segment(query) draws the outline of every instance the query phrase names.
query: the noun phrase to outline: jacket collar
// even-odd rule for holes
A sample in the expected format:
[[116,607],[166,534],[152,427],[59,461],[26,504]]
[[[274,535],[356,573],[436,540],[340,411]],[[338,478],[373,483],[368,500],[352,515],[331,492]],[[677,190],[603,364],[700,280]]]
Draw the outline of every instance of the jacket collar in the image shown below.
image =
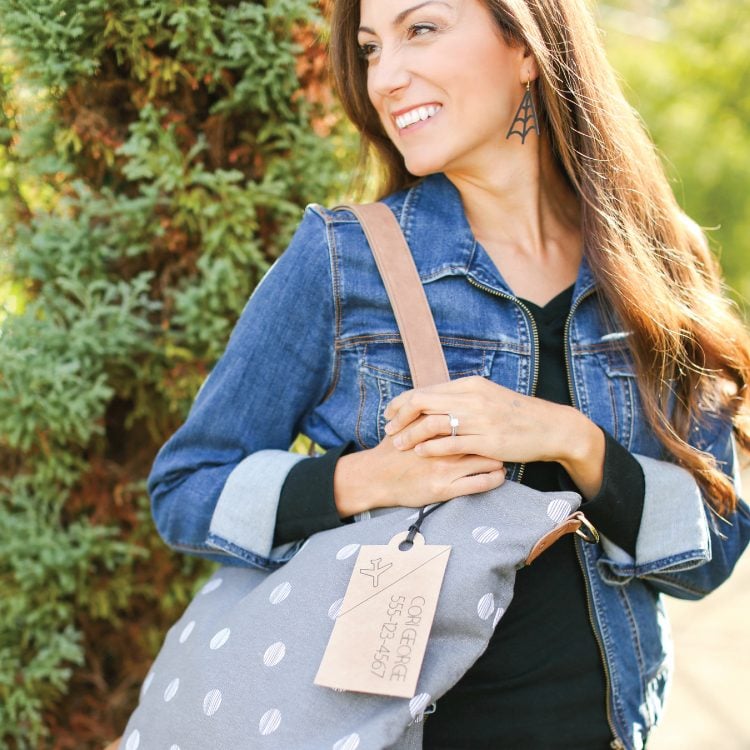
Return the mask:
[[[476,240],[466,217],[459,191],[443,173],[436,173],[427,176],[414,186],[385,200],[396,213],[413,256],[421,279],[424,283],[449,275],[464,275],[472,278],[478,283],[503,295],[515,296],[486,251]],[[595,285],[594,277],[584,253],[575,284],[573,296],[573,303]]]

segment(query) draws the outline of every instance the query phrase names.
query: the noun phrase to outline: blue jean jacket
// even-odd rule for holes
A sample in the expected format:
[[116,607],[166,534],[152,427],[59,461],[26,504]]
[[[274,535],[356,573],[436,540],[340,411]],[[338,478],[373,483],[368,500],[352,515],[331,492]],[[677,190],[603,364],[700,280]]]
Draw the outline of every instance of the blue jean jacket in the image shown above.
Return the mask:
[[[300,431],[326,449],[353,439],[362,450],[376,446],[384,437],[384,408],[395,395],[413,386],[391,307],[364,234],[352,213],[310,205],[291,243],[254,290],[222,356],[199,393],[187,420],[158,453],[149,481],[154,517],[161,536],[174,548],[234,565],[274,567],[289,559],[303,542],[272,548],[273,532],[281,487],[292,465],[303,457],[287,450]],[[566,363],[573,404],[630,450],[642,465],[646,482],[644,510],[634,558],[605,538],[597,546],[578,542],[578,553],[587,586],[592,626],[600,645],[607,684],[607,713],[616,748],[640,749],[659,716],[672,665],[670,638],[661,593],[697,600],[727,579],[750,536],[750,511],[743,501],[729,519],[719,520],[709,511],[691,474],[668,460],[644,417],[627,343],[628,331],[622,330],[601,300],[586,259],[582,260],[565,329]],[[443,174],[435,174],[385,200],[398,218],[411,249],[436,322],[451,378],[478,375],[525,394],[534,394],[538,366],[537,335],[530,315],[502,278],[487,253],[473,237],[457,190]],[[692,432],[692,444],[713,454],[738,486],[738,464],[729,421],[717,416]],[[521,466],[509,465],[508,479],[518,479]]]

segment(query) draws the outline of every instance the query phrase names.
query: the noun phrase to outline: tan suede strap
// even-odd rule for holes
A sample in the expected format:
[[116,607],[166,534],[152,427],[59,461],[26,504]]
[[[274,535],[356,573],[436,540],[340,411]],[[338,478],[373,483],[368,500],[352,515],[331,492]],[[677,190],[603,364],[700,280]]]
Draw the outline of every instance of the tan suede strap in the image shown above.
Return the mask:
[[447,382],[449,375],[432,314],[412,256],[399,225],[392,211],[383,203],[366,204],[343,204],[333,209],[348,209],[356,215],[363,229],[374,256],[379,271],[389,297],[404,346],[414,387],[422,387]]
[[539,539],[530,552],[525,562],[526,566],[530,564],[543,552],[556,541],[563,536],[570,533],[574,533],[580,536],[589,543],[597,543],[599,540],[599,535],[597,531],[581,511],[576,511],[569,516],[564,522],[549,532]]

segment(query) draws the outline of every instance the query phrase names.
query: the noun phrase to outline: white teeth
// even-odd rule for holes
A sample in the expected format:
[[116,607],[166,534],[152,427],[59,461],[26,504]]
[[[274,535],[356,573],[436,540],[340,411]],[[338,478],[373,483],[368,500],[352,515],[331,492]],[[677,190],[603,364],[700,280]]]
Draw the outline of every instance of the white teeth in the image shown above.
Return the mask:
[[442,108],[441,105],[430,105],[417,107],[395,118],[397,126],[401,129],[405,128],[419,121],[425,120],[433,116]]

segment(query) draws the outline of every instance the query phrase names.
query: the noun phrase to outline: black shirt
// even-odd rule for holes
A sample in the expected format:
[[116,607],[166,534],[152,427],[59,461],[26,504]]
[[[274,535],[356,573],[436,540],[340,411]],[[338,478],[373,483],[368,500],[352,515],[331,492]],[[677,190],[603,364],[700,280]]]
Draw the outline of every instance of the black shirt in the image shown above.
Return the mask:
[[[518,571],[513,601],[500,621],[487,650],[452,690],[438,700],[436,712],[425,721],[424,750],[564,750],[607,750],[612,735],[606,717],[606,688],[602,658],[592,628],[583,573],[572,536],[566,536],[547,550],[531,565]],[[319,457],[301,461],[292,468],[281,491],[275,540],[279,545],[346,522],[338,516],[333,499],[333,474],[338,458],[355,447],[351,442]],[[603,534],[634,555],[645,490],[643,472],[635,458],[605,431],[604,482],[597,496],[584,504],[586,515]],[[563,330],[573,291],[572,285],[543,307],[522,299],[536,321],[539,339],[539,372],[535,396],[558,403],[571,404],[563,351]],[[522,483],[545,492],[576,487],[558,462],[531,462],[526,465]]]

